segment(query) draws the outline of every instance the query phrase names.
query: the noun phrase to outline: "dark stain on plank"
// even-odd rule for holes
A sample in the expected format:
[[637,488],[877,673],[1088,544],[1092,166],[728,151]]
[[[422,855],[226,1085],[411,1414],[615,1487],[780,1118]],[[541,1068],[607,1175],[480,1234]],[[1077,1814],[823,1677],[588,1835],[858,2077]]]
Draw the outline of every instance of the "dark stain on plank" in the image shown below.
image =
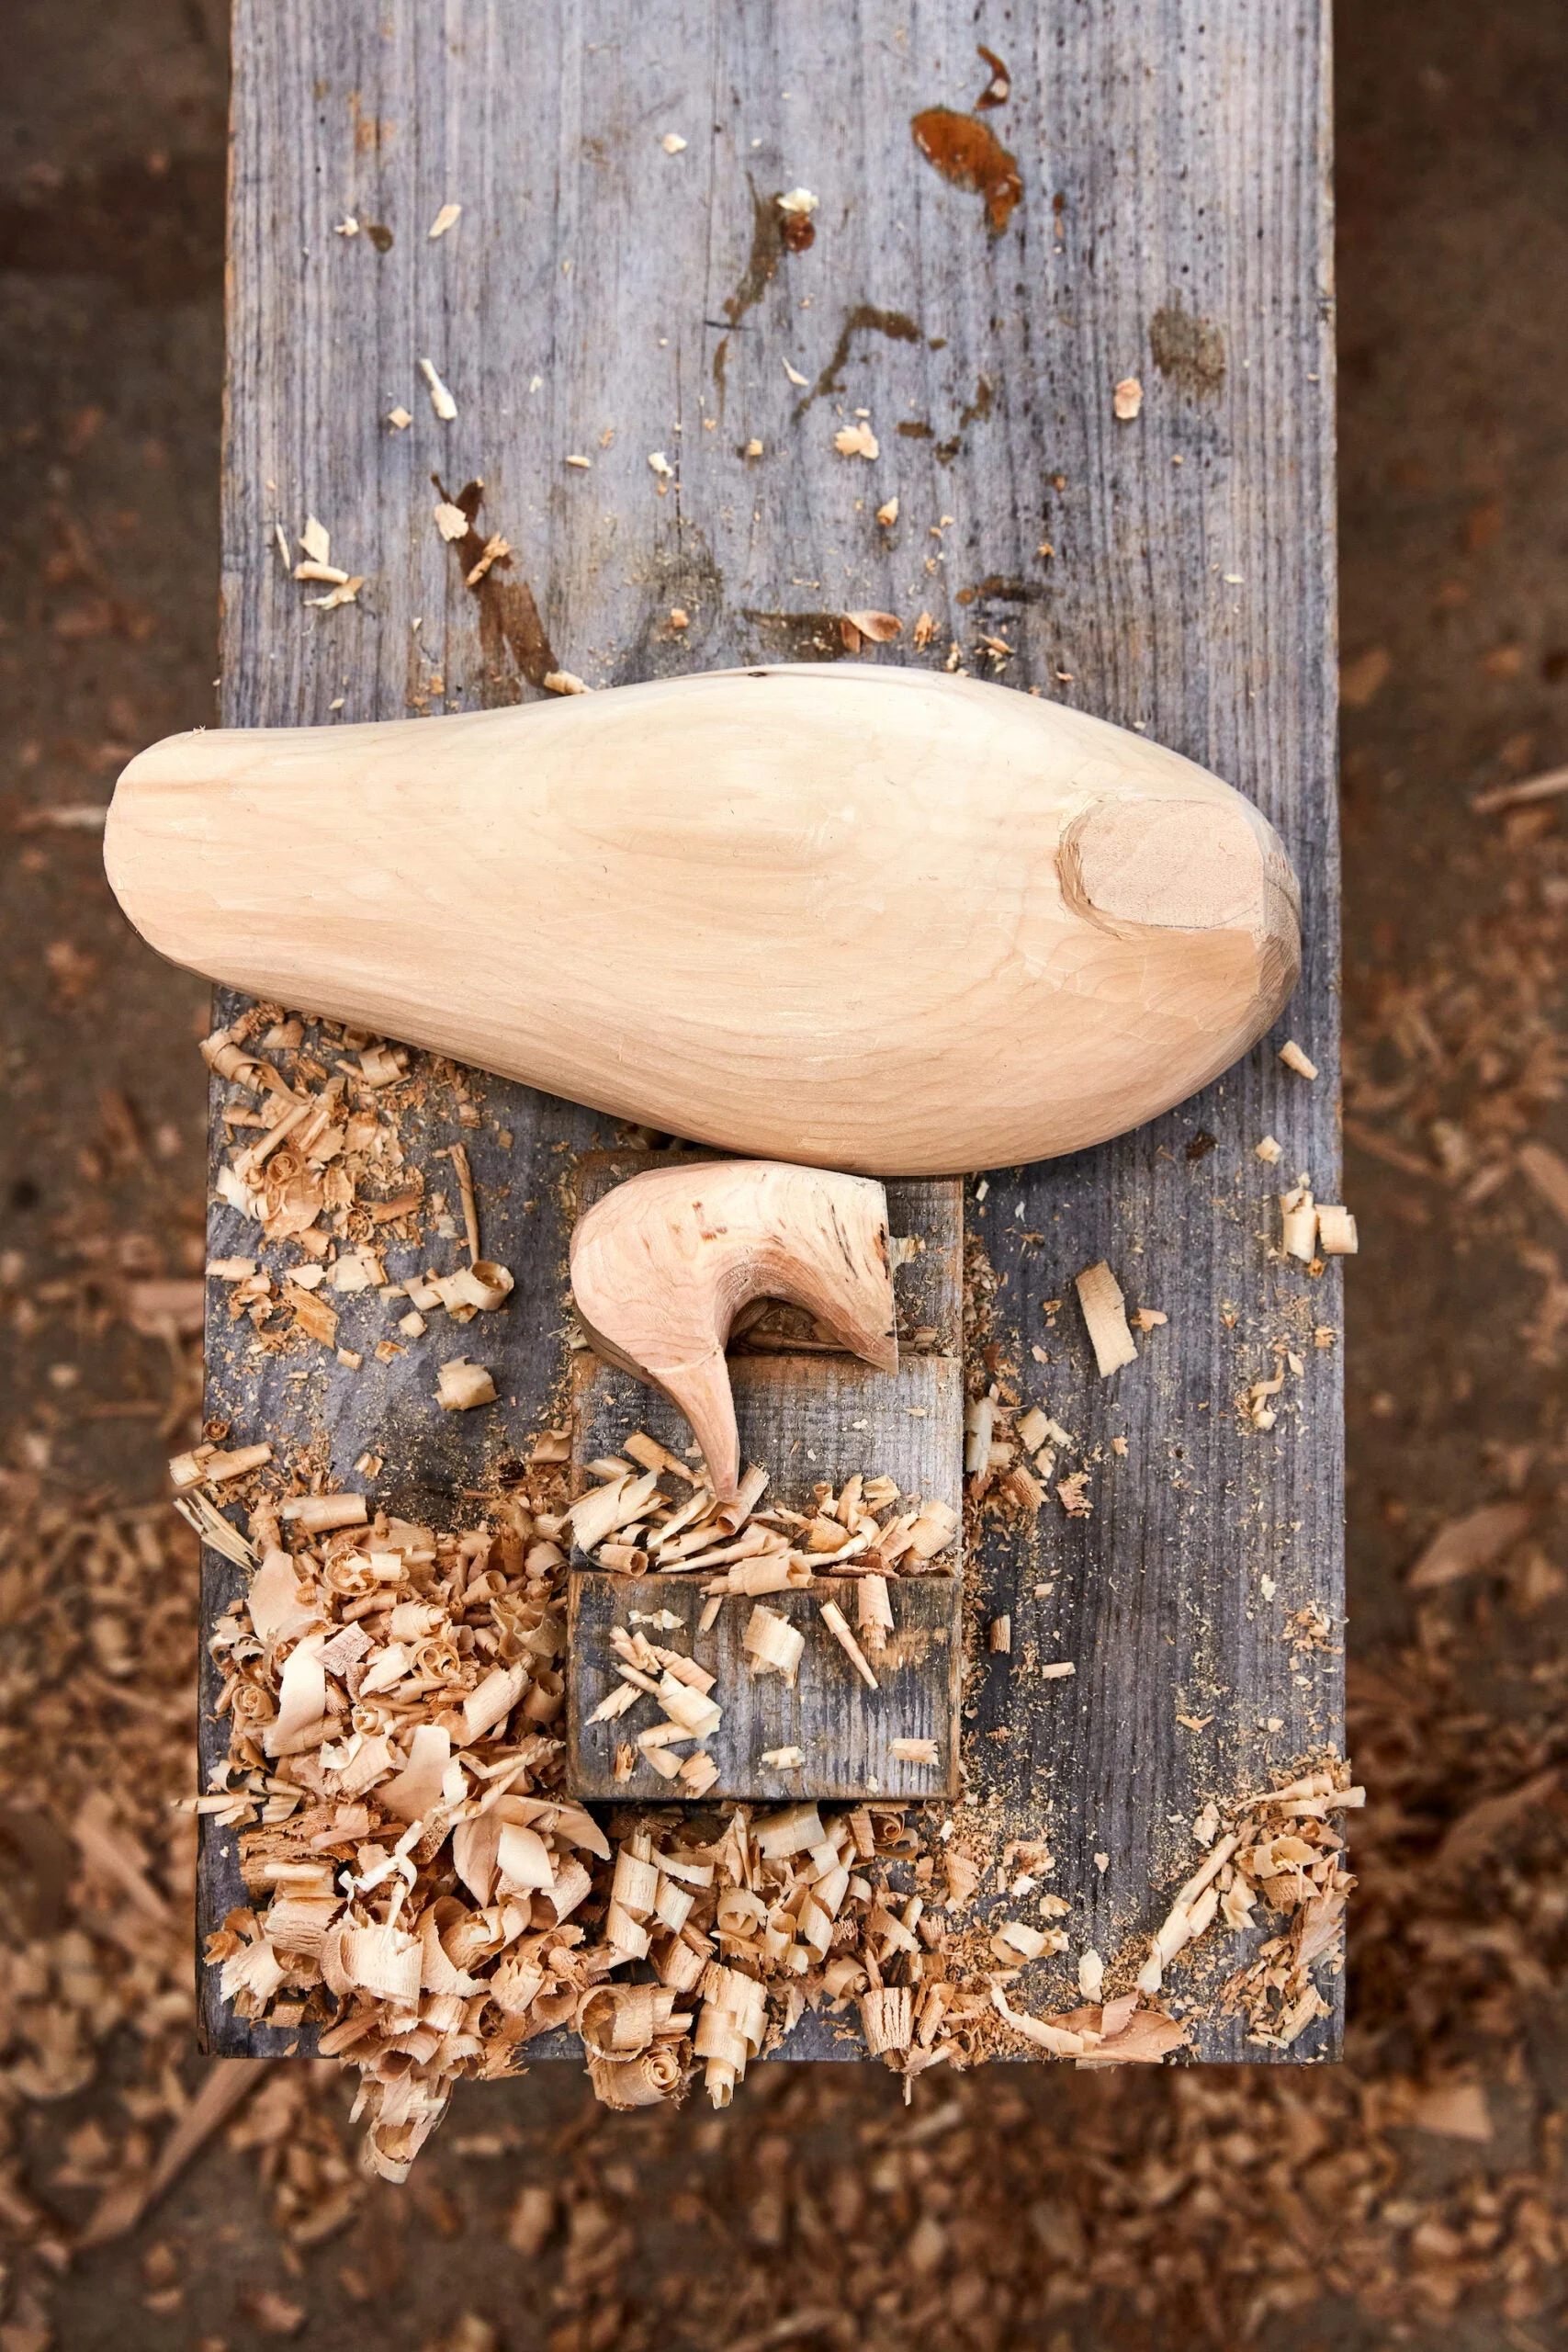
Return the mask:
[[992,573],[980,582],[959,590],[955,601],[962,606],[988,603],[1035,604],[1046,602],[1051,593],[1047,583]]
[[983,44],[976,44],[976,53],[990,70],[990,78],[976,103],[976,112],[1004,105],[1010,95],[1010,73],[1002,59],[994,51]]
[[994,389],[989,379],[982,374],[977,379],[974,398],[961,409],[956,430],[947,440],[937,444],[935,453],[941,462],[949,466],[964,451],[964,435],[972,424],[987,420],[994,407]]
[[[749,174],[748,183],[752,207],[752,240],[747,266],[731,292],[720,306],[731,330],[739,329],[749,311],[754,308],[776,276],[784,246],[784,216],[779,212],[777,197],[761,195]],[[712,364],[712,378],[718,398],[719,419],[724,417],[728,336],[726,333],[716,348]]]
[[[519,701],[518,676],[542,691],[547,676],[559,668],[530,584],[521,577],[501,577],[513,571],[512,556],[501,555],[470,590],[479,604],[483,672],[480,698],[490,708]],[[461,510],[469,525],[462,539],[450,542],[464,583],[485,552],[485,537],[476,526],[485,490],[482,481],[472,480],[453,498],[436,474],[430,477],[443,501]]]
[[827,611],[787,612],[745,607],[742,617],[757,631],[767,655],[786,660],[806,661],[827,661],[843,658],[847,650],[840,626],[841,615]]
[[1212,321],[1187,311],[1179,296],[1153,315],[1149,328],[1151,351],[1157,369],[1179,390],[1200,399],[1217,399],[1224,384],[1226,368],[1224,334]]
[[842,376],[855,336],[877,333],[892,340],[918,344],[923,339],[919,326],[905,313],[863,302],[847,312],[833,352],[809,392],[795,405],[795,415],[798,420],[818,398],[845,390]]
[[[950,465],[964,452],[964,435],[972,424],[988,419],[994,406],[994,389],[988,379],[983,375],[977,379],[974,398],[961,408],[955,431],[945,440],[936,443],[934,454],[943,465]],[[899,436],[915,440],[935,440],[934,427],[925,419],[905,419],[894,427]],[[941,347],[933,342],[932,348]]]
[[939,107],[925,109],[911,118],[910,129],[916,144],[922,155],[951,184],[983,197],[990,234],[1001,235],[1024,191],[1015,156],[1003,146],[988,124],[951,108]]

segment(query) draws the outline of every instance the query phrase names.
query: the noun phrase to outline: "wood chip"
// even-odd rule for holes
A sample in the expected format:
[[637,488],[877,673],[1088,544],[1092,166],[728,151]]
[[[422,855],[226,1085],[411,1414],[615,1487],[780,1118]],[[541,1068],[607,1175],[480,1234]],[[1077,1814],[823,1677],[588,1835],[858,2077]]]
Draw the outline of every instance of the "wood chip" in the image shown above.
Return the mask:
[[1325,1256],[1359,1253],[1359,1242],[1356,1221],[1354,1215],[1342,1205],[1319,1204],[1317,1207],[1317,1243],[1319,1252]]
[[442,502],[434,508],[434,516],[440,537],[448,543],[458,541],[465,537],[470,526],[468,517],[462,509],[447,502]]
[[341,1493],[326,1495],[309,1495],[288,1498],[278,1506],[278,1518],[310,1534],[366,1524],[368,1518],[367,1499],[363,1493]]
[[1494,1566],[1528,1531],[1534,1516],[1529,1507],[1521,1502],[1504,1500],[1482,1505],[1442,1526],[1420,1554],[1406,1580],[1411,1590],[1434,1590]]
[[1533,804],[1568,795],[1568,765],[1552,769],[1517,783],[1493,788],[1472,797],[1471,805],[1478,813],[1489,813],[1502,808]]
[[805,1636],[792,1623],[759,1603],[753,1608],[742,1638],[742,1648],[746,1653],[754,1675],[776,1670],[792,1688],[805,1645]]
[[829,1630],[843,1650],[862,1679],[870,1690],[876,1690],[879,1687],[876,1678],[861,1649],[837,1604],[830,1601],[821,1604],[820,1614]]
[[448,1411],[468,1410],[495,1402],[498,1394],[489,1370],[461,1358],[454,1358],[438,1366],[436,1396],[442,1408]]
[[1561,1216],[1568,1221],[1568,1160],[1548,1145],[1532,1140],[1520,1145],[1517,1153],[1518,1166],[1539,1196]]
[[419,368],[427,384],[432,406],[437,418],[444,422],[455,421],[458,413],[455,399],[429,357],[421,357],[418,363]]
[[1318,1075],[1318,1068],[1296,1041],[1290,1039],[1279,1049],[1278,1058],[1286,1067],[1307,1080],[1314,1080]]
[[1318,1212],[1310,1187],[1299,1185],[1280,1195],[1281,1217],[1281,1246],[1284,1253],[1303,1262],[1310,1262],[1317,1254]]
[[510,544],[499,531],[488,538],[479,556],[465,576],[465,584],[471,588],[476,586],[484,579],[494,564],[510,556],[512,551]]
[[1113,413],[1119,421],[1132,421],[1140,414],[1144,395],[1141,380],[1130,376],[1120,380],[1113,389]]
[[901,1736],[893,1738],[889,1744],[890,1753],[901,1760],[916,1764],[935,1767],[940,1763],[939,1747],[934,1737]]
[[1136,1361],[1136,1347],[1127,1322],[1122,1291],[1106,1262],[1100,1261],[1076,1276],[1076,1287],[1101,1378],[1108,1377],[1120,1368]]
[[1054,2055],[1081,2057],[1089,2053],[1098,2046],[1100,2038],[1097,2033],[1061,2027],[1010,2008],[999,1985],[993,1984],[991,1991],[992,2006],[1007,2025],[1016,2033]]
[[834,435],[834,447],[839,453],[847,458],[860,458],[868,461],[875,460],[880,455],[880,447],[875,435],[868,423],[863,421],[841,427]]
[[442,206],[427,232],[427,241],[434,242],[446,235],[456,224],[461,216],[463,209],[461,203],[448,202]]
[[856,1590],[857,1629],[866,1653],[873,1657],[879,1656],[886,1650],[887,1636],[895,1628],[887,1577],[871,1573],[859,1578]]
[[903,624],[894,616],[887,613],[862,609],[845,613],[840,618],[840,635],[848,652],[859,651],[863,639],[874,643],[890,642],[901,633]]

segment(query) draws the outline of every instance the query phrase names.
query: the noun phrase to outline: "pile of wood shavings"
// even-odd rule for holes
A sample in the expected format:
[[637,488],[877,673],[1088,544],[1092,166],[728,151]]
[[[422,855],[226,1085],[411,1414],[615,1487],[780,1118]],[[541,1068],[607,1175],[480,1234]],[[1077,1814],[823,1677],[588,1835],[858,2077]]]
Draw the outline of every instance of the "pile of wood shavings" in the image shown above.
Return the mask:
[[853,1475],[838,1493],[825,1481],[814,1487],[814,1510],[806,1514],[763,1499],[770,1480],[764,1469],[749,1467],[734,1501],[719,1505],[702,1473],[639,1430],[626,1441],[621,1453],[597,1458],[586,1466],[601,1483],[572,1504],[568,1514],[575,1544],[599,1566],[634,1575],[724,1570],[706,1586],[707,1592],[762,1593],[807,1584],[817,1574],[872,1577],[896,1572],[952,1574],[952,1561],[943,1561],[958,1531],[958,1515],[940,1499],[914,1499],[913,1507],[896,1512],[901,1491],[886,1476]]
[[[195,1808],[239,1831],[248,1905],[231,1913],[207,1949],[238,2012],[285,2029],[319,2026],[319,2050],[360,2069],[367,2169],[401,2180],[460,2076],[504,2076],[535,2035],[569,2026],[582,2034],[596,2092],[617,2108],[679,2098],[700,2063],[710,2098],[725,2106],[749,2061],[784,2038],[808,2008],[859,2020],[869,2047],[907,2079],[942,2062],[965,2066],[1020,2035],[1057,2055],[1156,2060],[1182,2041],[1183,2030],[1133,1992],[1042,2022],[1010,2007],[1002,1996],[1032,1951],[956,1932],[980,1869],[933,1815],[917,1830],[900,1808],[869,1804],[825,1814],[812,1804],[703,1816],[627,1808],[604,1827],[561,1792],[562,1616],[565,1518],[515,1499],[495,1521],[458,1535],[368,1511],[360,1496],[257,1496],[232,1545],[256,1562],[246,1601],[214,1630],[231,1753]],[[651,1964],[656,1984],[606,1982],[635,1963]]]
[[[427,1194],[423,1174],[405,1156],[398,1118],[419,1090],[409,1051],[330,1020],[311,1022],[261,1004],[203,1040],[200,1050],[211,1072],[234,1089],[220,1115],[232,1146],[217,1179],[218,1195],[274,1244],[289,1244],[298,1256],[277,1277],[248,1255],[214,1260],[208,1275],[227,1283],[230,1319],[249,1317],[260,1349],[272,1351],[311,1340],[333,1351],[346,1367],[358,1370],[363,1357],[339,1345],[339,1310],[332,1297],[370,1291],[392,1311],[407,1303],[397,1326],[404,1342],[423,1336],[426,1316],[440,1309],[459,1323],[502,1305],[513,1286],[509,1270],[482,1261],[474,1184],[464,1144],[447,1146],[459,1205],[450,1213],[445,1193]],[[466,1243],[469,1263],[451,1272],[390,1279],[385,1261],[389,1248],[414,1246],[426,1222],[440,1239]],[[383,1361],[404,1351],[389,1335],[374,1351]],[[458,1089],[460,1117],[471,1108]]]
[[[816,1484],[809,1514],[764,1501],[769,1474],[749,1467],[733,1501],[721,1505],[702,1476],[640,1430],[626,1440],[621,1453],[587,1464],[602,1483],[577,1499],[565,1514],[574,1540],[601,1567],[625,1575],[705,1573],[706,1603],[695,1631],[709,1631],[728,1596],[757,1600],[742,1641],[754,1672],[779,1671],[793,1684],[806,1646],[802,1632],[761,1604],[758,1596],[812,1587],[819,1573],[855,1581],[859,1641],[834,1600],[821,1605],[823,1625],[869,1688],[878,1688],[867,1654],[880,1657],[894,1623],[887,1584],[889,1575],[953,1574],[950,1550],[960,1524],[953,1508],[933,1498],[896,1512],[901,1491],[889,1476],[854,1474],[837,1494],[827,1481]],[[588,1718],[589,1724],[616,1721],[646,1695],[660,1701],[666,1718],[615,1751],[615,1779],[629,1781],[640,1758],[673,1783],[683,1797],[699,1799],[716,1783],[719,1770],[703,1744],[718,1728],[723,1708],[713,1693],[716,1678],[692,1659],[653,1643],[634,1626],[612,1631],[619,1679]],[[893,1742],[895,1755],[934,1765],[935,1743],[920,1739]],[[799,1762],[799,1751],[779,1749],[766,1760]],[[673,1496],[660,1487],[661,1476],[677,1488]]]

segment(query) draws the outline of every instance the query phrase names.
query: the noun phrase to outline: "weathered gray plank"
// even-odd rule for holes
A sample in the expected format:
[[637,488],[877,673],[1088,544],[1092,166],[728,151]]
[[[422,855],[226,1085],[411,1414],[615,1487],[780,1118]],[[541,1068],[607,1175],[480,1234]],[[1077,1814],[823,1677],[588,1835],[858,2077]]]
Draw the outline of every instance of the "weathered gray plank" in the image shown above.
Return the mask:
[[[989,662],[985,637],[1007,642],[1006,682],[1059,695],[1183,749],[1248,791],[1284,834],[1304,884],[1307,969],[1288,1022],[1324,1071],[1309,1089],[1262,1049],[1198,1101],[1119,1145],[1044,1169],[994,1173],[971,1226],[998,1280],[983,1340],[1090,1450],[1093,1518],[989,1528],[969,1574],[1016,1621],[1013,1657],[978,1666],[968,1694],[972,1792],[1014,1837],[1048,1833],[1078,1935],[1108,1955],[1149,1927],[1193,1850],[1179,1828],[1202,1801],[1341,1736],[1335,1650],[1290,1651],[1290,1619],[1309,1607],[1341,1624],[1338,1351],[1303,1346],[1272,1431],[1245,1424],[1233,1401],[1283,1340],[1340,1328],[1337,1269],[1315,1280],[1269,1256],[1271,1176],[1250,1155],[1267,1128],[1327,1198],[1337,1192],[1330,247],[1326,185],[1326,8],[1284,0],[1153,0],[972,12],[953,0],[737,8],[683,0],[656,11],[541,0],[524,41],[498,6],[369,13],[242,0],[236,17],[231,382],[224,561],[226,716],[242,724],[374,717],[525,695],[557,662],[599,685],[769,655],[831,655],[844,606],[892,609],[907,632],[883,658]],[[977,37],[1007,57],[1013,96],[986,118],[1015,158],[1022,194],[1002,232],[916,150],[909,119],[933,104],[965,109],[982,85]],[[1170,1322],[1112,1384],[1094,1380],[1069,1283],[1100,1255]],[[268,540],[314,508],[365,584],[357,607],[307,614]],[[480,529],[504,531],[514,560],[473,593],[428,522],[433,470],[453,490],[483,477]],[[518,1396],[543,1397],[561,1228],[547,1184],[536,1217]],[[495,1088],[524,1166],[594,1134],[588,1117]],[[802,183],[822,199],[809,251],[784,252],[771,197]],[[265,1425],[274,1399],[218,1366],[211,1404],[242,1429]],[[438,425],[414,369],[428,354],[454,388],[459,418]],[[1201,2018],[1199,2055],[1256,2058],[1235,2021]],[[883,455],[840,458],[833,434],[866,407]],[[1134,371],[1146,388],[1135,424],[1113,419],[1111,387]],[[465,204],[459,228],[432,246],[423,232],[446,199]],[[1337,2017],[1309,2030],[1292,2060],[1334,2051]],[[1032,1650],[1077,1661],[1071,1681],[1039,1682]],[[929,652],[912,652],[909,626],[923,608],[937,625]],[[329,1430],[343,1409],[329,1380],[318,1409]],[[396,400],[415,418],[400,435],[380,422]],[[333,234],[349,213],[383,233]]]

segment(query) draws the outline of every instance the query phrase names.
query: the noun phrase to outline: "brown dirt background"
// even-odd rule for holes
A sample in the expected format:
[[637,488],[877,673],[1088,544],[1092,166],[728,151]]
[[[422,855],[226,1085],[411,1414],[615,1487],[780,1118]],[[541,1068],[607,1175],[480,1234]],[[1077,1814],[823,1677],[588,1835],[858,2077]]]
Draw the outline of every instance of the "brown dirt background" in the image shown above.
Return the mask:
[[[1568,879],[1562,804],[1483,819],[1472,793],[1568,761],[1568,20],[1558,0],[1393,0],[1340,14],[1338,86],[1342,575],[1348,1198],[1363,1235],[1348,1287],[1352,1751],[1372,1802],[1355,1829],[1348,2054],[1342,2069],[1093,2076],[1021,2068],[922,2085],[907,2117],[894,2080],[870,2069],[761,2068],[728,2116],[607,2117],[567,2067],[460,2096],[406,2190],[358,2185],[344,2165],[348,2095],[331,2068],[279,2072],[135,2233],[93,2250],[75,2243],[113,2166],[143,2160],[201,2075],[175,2002],[164,2037],[106,2032],[79,2088],[28,2097],[0,1978],[0,2351],[378,2346],[477,2352],[772,2345],[1199,2346],[1541,2347],[1562,2341],[1568,1809],[1548,1775],[1568,1749],[1562,1543],[1564,1223],[1521,1179],[1512,1155],[1531,1136],[1565,1148],[1560,1007]],[[101,801],[129,750],[214,713],[226,51],[218,0],[12,0],[0,76],[0,1465],[24,1546],[47,1510],[152,1501],[191,1400],[189,1356],[124,1319],[126,1281],[201,1264],[204,989],[154,960],[111,908],[94,833],[39,822],[40,811]],[[70,1785],[98,1703],[49,1682],[80,1600],[62,1585],[21,1607],[0,1563],[0,1945],[55,1954],[102,1925],[63,1828],[18,1804],[18,1786]],[[1404,1571],[1443,1520],[1510,1492],[1534,1510],[1531,1536],[1491,1571],[1414,1606]],[[162,1590],[147,1670],[178,1683],[191,1586],[184,1568]],[[1433,2090],[1479,2085],[1489,2138],[1440,2131]],[[508,2221],[525,2182],[558,2192],[544,2248]],[[189,1841],[176,1826],[152,1861],[173,1905],[187,1902]]]

